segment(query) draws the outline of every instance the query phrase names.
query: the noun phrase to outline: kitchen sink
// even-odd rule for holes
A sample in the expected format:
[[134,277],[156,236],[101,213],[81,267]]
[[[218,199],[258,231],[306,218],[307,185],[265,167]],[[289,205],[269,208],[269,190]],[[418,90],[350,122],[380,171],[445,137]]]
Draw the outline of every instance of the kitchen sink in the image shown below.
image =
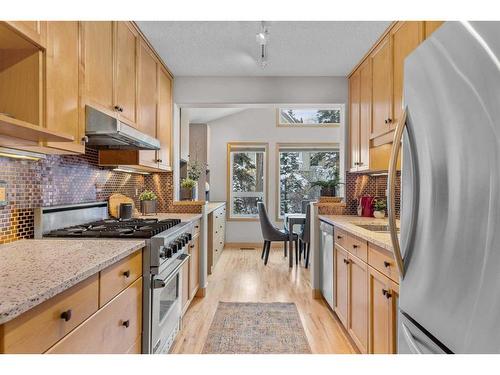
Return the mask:
[[[357,226],[370,231],[382,233],[388,233],[390,232],[389,225],[385,224],[354,224]],[[399,228],[397,228],[397,232],[399,232]]]

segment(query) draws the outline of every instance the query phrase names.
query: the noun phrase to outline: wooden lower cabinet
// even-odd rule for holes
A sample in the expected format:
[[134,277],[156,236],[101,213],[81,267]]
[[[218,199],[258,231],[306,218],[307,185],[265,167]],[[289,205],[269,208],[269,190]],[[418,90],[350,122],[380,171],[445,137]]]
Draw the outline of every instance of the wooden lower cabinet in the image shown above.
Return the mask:
[[335,285],[335,305],[334,310],[338,317],[345,327],[347,327],[348,321],[348,253],[339,246],[335,246],[334,251],[334,263]]
[[189,263],[189,296],[194,297],[199,287],[199,273],[200,275],[199,269],[200,251],[199,240],[200,238],[199,233],[193,237],[193,239],[189,249],[190,258]]
[[208,272],[210,275],[224,249],[225,243],[225,236],[226,214],[226,208],[225,204],[218,208],[208,215]]
[[183,314],[187,309],[189,305],[190,297],[190,290],[189,286],[190,272],[189,261],[182,266],[181,271],[181,310]]
[[399,295],[399,289],[398,285],[382,274],[371,267],[368,267],[368,274],[369,318],[369,353],[380,354],[388,354],[397,352],[397,306]]
[[142,328],[142,278],[139,278],[129,287],[122,292],[90,318],[59,342],[47,351],[47,354],[62,354],[79,353],[84,354],[107,353],[111,354],[116,353],[126,353],[130,351],[131,347],[138,348],[134,345],[141,336]]
[[347,328],[349,333],[362,353],[368,353],[368,289],[368,267],[366,263],[360,259],[354,256],[349,256],[348,263],[348,324]]

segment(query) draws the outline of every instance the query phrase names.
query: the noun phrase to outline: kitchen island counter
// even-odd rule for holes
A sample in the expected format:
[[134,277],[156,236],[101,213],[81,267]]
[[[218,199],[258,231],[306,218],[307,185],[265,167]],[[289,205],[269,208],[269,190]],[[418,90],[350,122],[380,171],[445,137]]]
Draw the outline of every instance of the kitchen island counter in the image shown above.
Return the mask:
[[22,240],[0,246],[0,324],[7,322],[47,300],[64,291],[142,248],[146,245],[144,240],[98,239],[37,239],[35,240]]

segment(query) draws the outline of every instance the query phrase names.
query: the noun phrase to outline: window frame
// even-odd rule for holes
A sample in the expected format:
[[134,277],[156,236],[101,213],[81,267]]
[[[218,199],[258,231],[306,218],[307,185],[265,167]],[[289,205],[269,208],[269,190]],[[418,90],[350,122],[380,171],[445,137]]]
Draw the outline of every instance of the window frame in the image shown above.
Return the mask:
[[283,222],[285,217],[280,217],[280,208],[281,204],[280,199],[280,185],[281,181],[280,170],[280,154],[281,150],[289,148],[302,149],[306,151],[317,150],[319,151],[324,150],[330,150],[334,149],[338,151],[339,155],[339,172],[341,169],[341,161],[340,157],[341,151],[341,147],[340,143],[336,142],[317,142],[313,143],[306,142],[302,143],[276,143],[275,160],[275,177],[276,181],[275,202],[275,218],[276,222]]
[[259,221],[258,215],[246,217],[236,217],[232,216],[232,182],[231,159],[231,152],[238,147],[247,147],[264,148],[264,186],[263,191],[264,197],[263,201],[268,209],[269,183],[269,143],[265,142],[227,142],[227,148],[226,159],[227,163],[226,174],[226,199],[228,207],[226,211],[226,221],[239,221],[243,222],[248,221]]
[[[329,105],[319,105],[315,106],[313,105],[305,107],[305,106],[281,106],[276,109],[276,126],[283,128],[334,128],[342,126],[344,122],[345,110],[345,106],[342,104],[333,104]],[[302,124],[298,123],[294,124],[286,123],[282,123],[280,114],[282,109],[295,109],[299,110],[302,109],[333,110],[339,110],[340,114],[339,123],[307,124]]]

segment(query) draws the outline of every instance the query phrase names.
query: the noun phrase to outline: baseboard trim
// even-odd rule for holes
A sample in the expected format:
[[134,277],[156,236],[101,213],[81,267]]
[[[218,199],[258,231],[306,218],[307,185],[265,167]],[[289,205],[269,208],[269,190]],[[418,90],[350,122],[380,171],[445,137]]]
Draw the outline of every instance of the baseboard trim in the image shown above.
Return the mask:
[[[262,250],[263,244],[263,242],[226,242],[224,248],[240,249],[245,250]],[[271,242],[271,247],[274,248],[278,248],[283,249],[283,244],[284,243],[275,241],[276,242]]]
[[320,289],[312,289],[312,298],[315,299],[323,299],[322,293]]
[[206,288],[202,288],[200,287],[197,291],[195,295],[197,297],[205,297],[206,295]]

